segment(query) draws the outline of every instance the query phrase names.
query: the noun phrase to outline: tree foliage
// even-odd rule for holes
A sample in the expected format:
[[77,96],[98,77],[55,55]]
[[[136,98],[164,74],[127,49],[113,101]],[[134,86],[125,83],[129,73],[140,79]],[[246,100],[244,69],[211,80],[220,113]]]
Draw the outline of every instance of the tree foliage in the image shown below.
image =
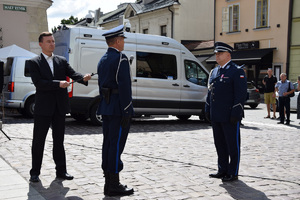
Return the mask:
[[[78,18],[79,17],[75,17],[71,15],[68,19],[62,19],[61,22],[62,25],[66,24],[71,25],[77,23],[79,21]],[[54,33],[55,32],[59,29],[61,28],[60,24],[59,26],[52,28],[52,32]],[[81,18],[80,20],[82,20]]]

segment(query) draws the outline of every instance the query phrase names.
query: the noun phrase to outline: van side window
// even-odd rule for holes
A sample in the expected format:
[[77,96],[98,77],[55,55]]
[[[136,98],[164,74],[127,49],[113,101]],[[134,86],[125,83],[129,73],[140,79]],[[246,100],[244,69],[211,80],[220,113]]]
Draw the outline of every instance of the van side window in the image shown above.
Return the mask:
[[188,81],[198,85],[205,86],[207,86],[208,74],[203,70],[199,64],[193,61],[187,60],[184,61],[185,66],[185,70],[186,78]]
[[[26,66],[25,64],[24,75],[26,77],[30,77],[30,75],[29,66]],[[25,62],[26,62],[26,61],[25,60]]]
[[177,78],[177,67],[176,56],[174,55],[167,54],[153,53],[141,52],[137,52],[137,68],[136,66],[137,74],[136,72],[137,77],[151,78],[166,79],[176,80]]

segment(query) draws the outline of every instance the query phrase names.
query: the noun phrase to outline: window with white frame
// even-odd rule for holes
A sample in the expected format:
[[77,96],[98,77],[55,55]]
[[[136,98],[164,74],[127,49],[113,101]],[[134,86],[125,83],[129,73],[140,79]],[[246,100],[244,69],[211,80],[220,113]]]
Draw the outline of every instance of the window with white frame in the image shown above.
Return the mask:
[[256,28],[268,27],[268,17],[269,7],[268,2],[269,4],[268,0],[257,0],[256,17]]
[[237,4],[238,5],[233,5],[229,6],[229,30],[230,32],[234,32],[239,31],[239,20],[240,22],[239,18],[240,14],[239,9],[239,5]]
[[239,4],[235,4],[231,5],[227,6],[229,7],[224,7],[222,11],[222,32],[235,32],[240,31],[240,8]]

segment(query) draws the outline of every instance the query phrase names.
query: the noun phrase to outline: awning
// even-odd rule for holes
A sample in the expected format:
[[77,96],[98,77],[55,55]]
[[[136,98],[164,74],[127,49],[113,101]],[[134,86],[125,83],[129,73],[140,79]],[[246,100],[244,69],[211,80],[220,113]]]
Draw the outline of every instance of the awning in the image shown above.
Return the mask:
[[[233,51],[231,55],[232,59],[232,61],[240,61],[244,62],[249,61],[261,61],[263,57],[264,57],[270,53],[271,53],[277,48],[268,48],[264,49],[247,50]],[[214,55],[212,56],[206,60],[206,62],[211,64],[212,63],[216,63],[216,56]]]
[[203,56],[199,57],[201,56],[196,56],[197,59],[201,62],[202,62],[211,57],[211,55],[209,56]]

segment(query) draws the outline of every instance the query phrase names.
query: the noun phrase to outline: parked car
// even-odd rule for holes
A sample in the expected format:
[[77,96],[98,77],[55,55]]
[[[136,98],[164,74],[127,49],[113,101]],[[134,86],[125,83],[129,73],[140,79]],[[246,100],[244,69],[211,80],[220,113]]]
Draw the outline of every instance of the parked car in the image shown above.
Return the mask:
[[[297,88],[298,88],[298,83],[296,82],[294,83],[293,83],[295,90],[295,96],[290,99],[290,111],[296,111],[297,109],[297,98],[299,94],[299,92]],[[279,102],[278,104],[279,100],[278,101],[279,96],[277,92],[276,93],[276,111],[279,112]],[[271,110],[273,111],[272,104],[271,106]]]
[[247,82],[247,87],[248,97],[246,103],[245,101],[245,105],[249,105],[252,109],[256,108],[259,104],[261,100],[259,91],[252,82]]

